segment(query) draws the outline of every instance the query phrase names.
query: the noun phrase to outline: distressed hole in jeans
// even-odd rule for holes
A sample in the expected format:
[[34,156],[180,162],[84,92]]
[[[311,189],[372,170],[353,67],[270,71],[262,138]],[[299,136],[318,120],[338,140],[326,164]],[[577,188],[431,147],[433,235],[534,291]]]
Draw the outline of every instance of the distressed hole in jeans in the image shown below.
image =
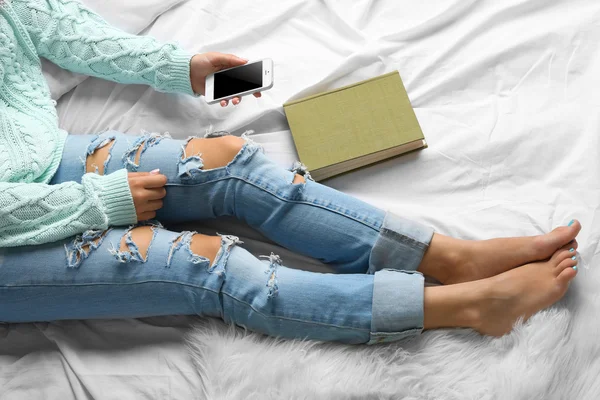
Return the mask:
[[108,230],[88,230],[81,234],[76,236],[69,246],[64,245],[68,267],[73,268],[79,267],[84,259],[85,259],[90,255],[91,251],[97,249],[101,244],[110,229]]
[[266,285],[268,289],[267,298],[270,299],[277,297],[278,293],[277,268],[282,264],[282,260],[277,254],[272,253],[268,256],[259,256],[262,258],[267,258],[269,261],[269,267],[264,273],[268,275],[268,279]]
[[201,169],[212,169],[224,167],[231,162],[240,151],[246,142],[243,138],[227,135],[229,136],[221,136],[205,138],[199,138],[193,137],[189,139],[183,150],[181,160],[184,161],[191,157],[198,157],[202,164]]
[[126,263],[132,261],[138,261],[143,263],[147,261],[147,254],[150,247],[155,236],[157,227],[155,226],[138,226],[127,231],[121,238],[119,250],[115,250],[114,246],[110,251],[119,262]]
[[210,236],[196,233],[192,235],[189,247],[192,256],[198,256],[208,260],[209,265],[213,265],[215,261],[217,253],[219,252],[221,245],[221,238],[217,236]]
[[92,142],[88,148],[85,164],[86,169],[85,170],[86,173],[95,173],[100,175],[104,175],[106,167],[110,158],[111,151],[114,144],[114,137],[106,139],[96,146],[95,142]]
[[212,264],[208,270],[208,272],[213,273],[225,279],[226,270],[226,266],[233,247],[239,243],[243,243],[238,237],[230,235],[224,235],[218,234],[220,237],[220,247],[215,257],[215,260]]
[[296,174],[293,181],[293,184],[302,184],[306,182],[305,179],[302,175]]
[[290,169],[290,171],[296,174],[293,181],[293,184],[302,184],[306,183],[306,179],[313,180],[313,179],[308,169],[304,164],[299,161],[296,161]]
[[164,134],[156,133],[145,133],[144,135],[137,138],[124,154],[122,159],[124,167],[131,171],[137,171],[139,167],[142,154],[149,148],[159,144],[162,139],[171,137],[169,133],[165,132]]
[[220,238],[196,233],[191,231],[184,231],[176,238],[171,243],[169,253],[168,253],[166,266],[170,267],[172,263],[173,255],[183,247],[187,251],[189,256],[188,261],[194,264],[205,264],[207,267],[213,263],[220,247]]

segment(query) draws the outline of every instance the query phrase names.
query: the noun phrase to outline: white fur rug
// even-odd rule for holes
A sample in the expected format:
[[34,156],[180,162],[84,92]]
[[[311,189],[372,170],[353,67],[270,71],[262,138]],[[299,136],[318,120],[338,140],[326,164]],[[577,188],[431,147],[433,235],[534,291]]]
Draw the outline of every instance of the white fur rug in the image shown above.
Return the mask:
[[429,331],[416,338],[388,345],[360,346],[279,340],[247,332],[212,319],[201,319],[188,336],[188,341],[208,399],[461,399],[529,399],[600,399],[600,330],[598,284],[598,272],[583,267],[565,298],[555,306],[536,315],[526,323],[518,326],[511,334],[501,338],[484,337],[467,329]]

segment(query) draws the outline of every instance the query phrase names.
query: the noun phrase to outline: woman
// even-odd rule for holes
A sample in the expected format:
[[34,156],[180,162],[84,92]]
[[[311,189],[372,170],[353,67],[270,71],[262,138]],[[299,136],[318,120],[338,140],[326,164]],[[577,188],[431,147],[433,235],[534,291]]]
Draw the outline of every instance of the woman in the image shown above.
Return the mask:
[[[39,66],[42,56],[67,69],[124,83],[145,83],[160,91],[203,95],[205,77],[213,71],[246,63],[244,59],[218,53],[191,55],[172,44],[161,44],[148,37],[136,37],[117,30],[77,2],[69,0],[0,0],[0,271],[0,321],[11,322],[81,318],[111,318],[174,314],[195,314],[216,317],[270,335],[358,343],[374,343],[395,340],[437,327],[470,327],[484,334],[502,335],[510,331],[514,322],[560,300],[576,273],[575,238],[582,226],[576,220],[543,236],[465,242],[438,234],[425,225],[398,217],[312,181],[302,166],[289,171],[279,168],[248,139],[219,134],[183,141],[152,134],[136,138],[111,131],[94,136],[69,136],[58,128],[57,117]],[[243,249],[235,236],[207,236],[192,232],[169,232],[150,219],[169,222],[207,219],[229,214],[241,219],[281,245],[330,264],[340,274],[321,274],[285,268],[273,253],[262,262]],[[423,275],[432,276],[444,285],[424,288]]]

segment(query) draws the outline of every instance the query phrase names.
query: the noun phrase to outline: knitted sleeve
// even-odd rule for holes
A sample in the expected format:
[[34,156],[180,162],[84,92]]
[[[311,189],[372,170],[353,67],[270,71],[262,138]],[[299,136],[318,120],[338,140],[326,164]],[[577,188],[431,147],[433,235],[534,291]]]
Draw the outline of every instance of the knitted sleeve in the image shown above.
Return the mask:
[[160,43],[151,37],[128,34],[110,25],[99,16],[76,0],[11,0],[12,7],[17,13],[22,24],[26,27],[39,55],[68,70],[122,83],[133,84],[147,84],[162,92],[178,92],[194,95],[190,80],[190,65],[191,55],[176,45]]
[[52,185],[33,183],[10,183],[0,182],[0,248],[27,245],[37,245],[57,241],[83,232],[89,229],[105,229],[111,226],[134,224],[137,220],[135,210],[127,179],[127,171],[123,169],[108,175],[84,174],[81,185],[75,182]]

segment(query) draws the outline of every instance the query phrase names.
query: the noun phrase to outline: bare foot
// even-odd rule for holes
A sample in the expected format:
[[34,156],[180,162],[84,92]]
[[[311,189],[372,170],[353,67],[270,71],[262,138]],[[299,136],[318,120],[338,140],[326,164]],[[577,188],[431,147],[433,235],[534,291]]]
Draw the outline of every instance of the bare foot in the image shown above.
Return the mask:
[[511,331],[514,324],[521,317],[526,320],[539,311],[552,305],[563,297],[571,280],[576,276],[577,272],[573,267],[578,263],[572,258],[574,253],[569,251],[569,247],[564,247],[553,254],[549,261],[529,264],[481,281],[485,283],[484,295],[478,307],[478,322],[472,327],[484,335],[501,336]]
[[529,264],[516,268],[493,277],[476,281],[449,285],[426,287],[424,297],[424,329],[432,329],[446,327],[471,327],[484,335],[501,336],[511,331],[514,324],[520,317],[526,320],[535,313],[551,305],[563,297],[570,282],[577,274],[575,267],[577,262],[569,247],[565,246],[554,253],[548,261]]
[[556,228],[548,234],[528,237],[505,238],[477,241],[460,240],[436,234],[432,240],[430,247],[426,253],[419,268],[420,272],[433,277],[444,284],[453,284],[482,279],[494,276],[516,267],[533,261],[546,260],[561,247],[566,246],[570,249],[576,250],[578,245],[575,239],[581,228],[579,221],[574,221],[571,226],[564,226]]

